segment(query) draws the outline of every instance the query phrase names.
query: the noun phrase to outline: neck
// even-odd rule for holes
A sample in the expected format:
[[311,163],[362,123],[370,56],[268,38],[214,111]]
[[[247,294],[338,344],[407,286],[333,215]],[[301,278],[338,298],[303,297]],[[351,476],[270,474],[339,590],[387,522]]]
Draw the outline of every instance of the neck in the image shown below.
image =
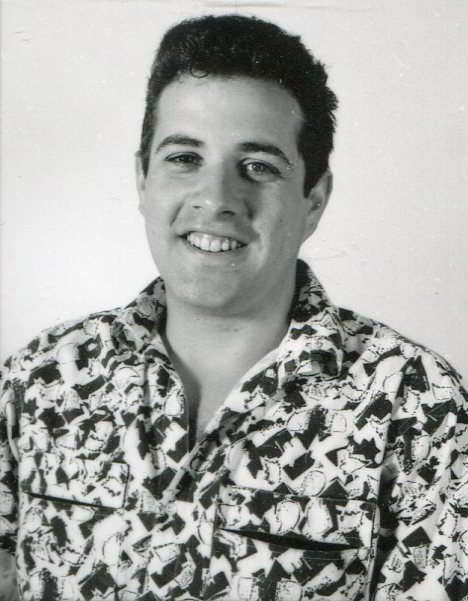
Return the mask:
[[168,305],[168,311],[165,336],[170,348],[179,355],[195,352],[198,357],[209,356],[220,356],[220,354],[237,350],[243,353],[247,352],[259,358],[277,346],[287,331],[288,323],[288,310],[284,311],[280,314],[268,312],[256,316],[244,317],[228,317],[212,316],[196,311],[178,311]]
[[289,323],[289,312],[294,292],[292,286],[286,295],[272,300],[268,307],[259,307],[247,314],[233,315],[215,313],[200,309],[194,305],[180,304],[176,298],[167,297],[167,317],[165,335],[165,341],[175,367],[183,381],[188,395],[196,398],[203,387],[203,382],[215,377],[225,379],[226,388],[230,389],[246,372],[266,354],[277,347],[287,331]]

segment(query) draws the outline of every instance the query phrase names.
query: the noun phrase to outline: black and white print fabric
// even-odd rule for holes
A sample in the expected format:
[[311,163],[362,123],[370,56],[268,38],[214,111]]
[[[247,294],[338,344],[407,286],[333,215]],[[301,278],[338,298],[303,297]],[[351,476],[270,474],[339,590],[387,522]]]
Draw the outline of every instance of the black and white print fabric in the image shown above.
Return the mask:
[[297,291],[288,332],[280,346],[249,371],[213,417],[199,443],[190,449],[189,418],[182,384],[169,359],[159,335],[165,319],[164,284],[159,278],[126,308],[92,315],[84,320],[49,329],[7,361],[3,376],[0,419],[0,546],[17,555],[18,584],[22,601],[369,601],[468,601],[468,400],[457,375],[444,360],[380,324],[331,305],[319,283],[304,263],[299,262]]

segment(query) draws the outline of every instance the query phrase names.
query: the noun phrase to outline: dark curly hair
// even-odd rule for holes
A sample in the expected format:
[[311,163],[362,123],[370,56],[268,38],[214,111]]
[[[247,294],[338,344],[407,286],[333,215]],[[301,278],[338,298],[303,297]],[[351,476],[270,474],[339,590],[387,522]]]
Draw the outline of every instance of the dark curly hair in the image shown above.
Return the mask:
[[328,167],[329,156],[333,148],[333,136],[335,129],[335,111],[337,107],[337,97],[327,85],[327,74],[323,65],[306,48],[298,36],[290,35],[276,25],[257,18],[237,15],[207,16],[184,20],[167,31],[162,40],[153,63],[147,88],[145,114],[143,120],[139,151],[144,175],[148,170],[151,146],[155,125],[157,101],[164,88],[175,79],[184,74],[190,74],[198,77],[209,76],[246,76],[275,82],[290,92],[298,102],[303,112],[304,122],[298,138],[298,149],[305,162],[305,175],[304,190],[306,195]]

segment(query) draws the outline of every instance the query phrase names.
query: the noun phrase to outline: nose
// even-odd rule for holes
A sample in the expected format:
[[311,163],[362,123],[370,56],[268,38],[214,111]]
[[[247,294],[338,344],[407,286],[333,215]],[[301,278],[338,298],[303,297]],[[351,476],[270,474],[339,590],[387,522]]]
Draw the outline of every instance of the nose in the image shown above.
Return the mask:
[[204,172],[199,188],[198,185],[192,200],[192,207],[197,210],[202,210],[212,216],[221,216],[230,217],[247,214],[248,210],[246,190],[245,185],[234,165],[219,164]]

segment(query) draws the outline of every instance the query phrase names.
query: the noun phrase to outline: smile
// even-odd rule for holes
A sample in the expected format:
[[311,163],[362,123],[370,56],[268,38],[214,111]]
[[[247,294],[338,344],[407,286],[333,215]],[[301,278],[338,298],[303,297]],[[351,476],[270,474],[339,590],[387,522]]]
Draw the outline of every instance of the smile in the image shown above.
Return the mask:
[[185,238],[190,245],[206,252],[216,253],[232,251],[245,246],[246,245],[230,237],[221,237],[209,234],[197,232],[189,232]]

